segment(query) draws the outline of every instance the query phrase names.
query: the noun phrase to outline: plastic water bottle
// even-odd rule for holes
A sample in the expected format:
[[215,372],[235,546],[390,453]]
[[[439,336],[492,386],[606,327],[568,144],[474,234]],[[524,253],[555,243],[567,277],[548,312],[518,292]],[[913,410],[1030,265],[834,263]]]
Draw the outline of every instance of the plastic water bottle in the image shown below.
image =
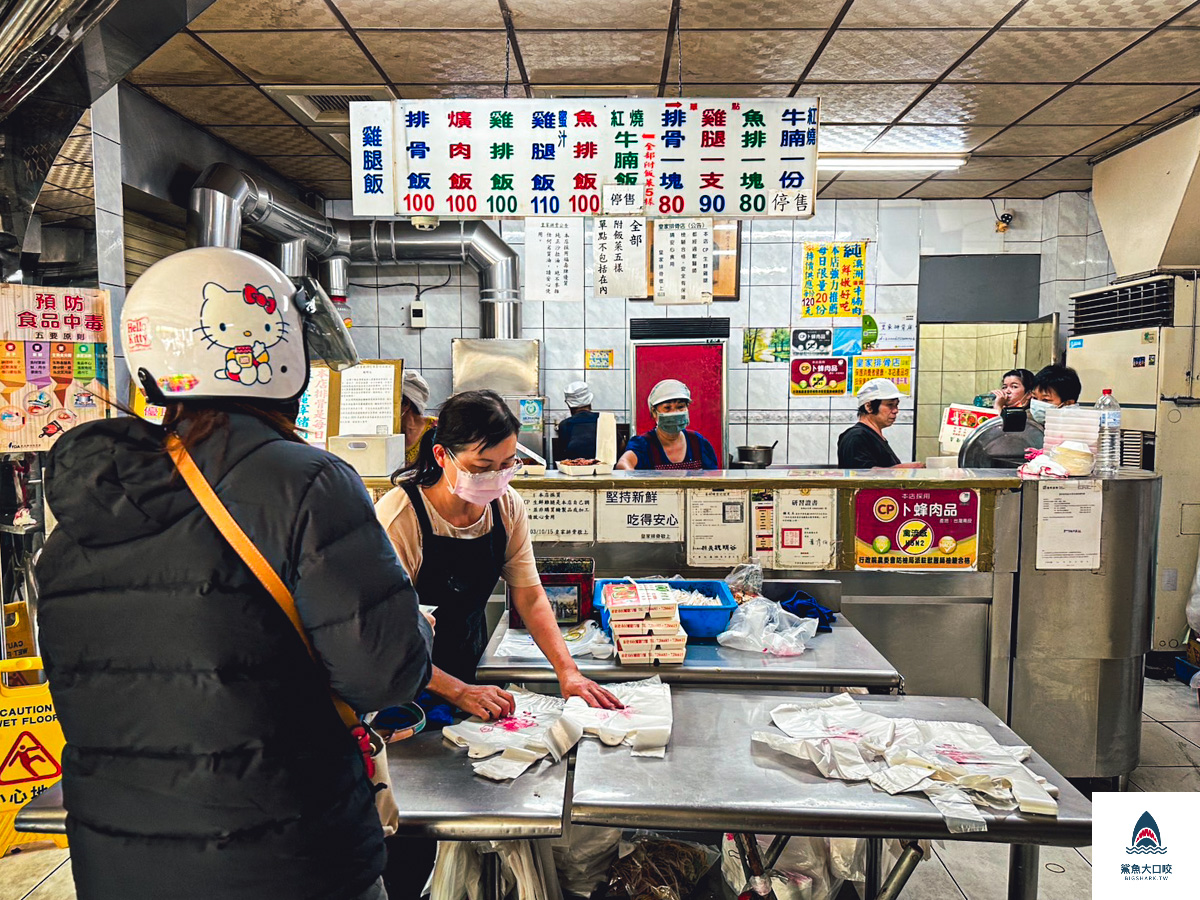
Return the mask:
[[1095,403],[1095,408],[1100,414],[1099,443],[1099,457],[1097,461],[1096,474],[1102,477],[1113,477],[1117,475],[1120,467],[1120,453],[1121,409],[1110,389],[1104,389],[1101,398]]

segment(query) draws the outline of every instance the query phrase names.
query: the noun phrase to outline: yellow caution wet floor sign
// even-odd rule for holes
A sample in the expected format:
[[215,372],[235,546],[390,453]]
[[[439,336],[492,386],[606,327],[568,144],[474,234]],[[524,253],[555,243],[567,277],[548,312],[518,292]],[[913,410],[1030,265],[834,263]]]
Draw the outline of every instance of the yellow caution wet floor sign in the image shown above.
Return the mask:
[[[66,837],[15,832],[14,819],[24,805],[61,779],[61,754],[65,743],[47,683],[22,686],[6,685],[0,676],[0,856],[4,855],[15,845],[52,839],[60,846],[66,846]],[[41,669],[40,657],[0,660],[0,675],[22,672],[33,672]]]

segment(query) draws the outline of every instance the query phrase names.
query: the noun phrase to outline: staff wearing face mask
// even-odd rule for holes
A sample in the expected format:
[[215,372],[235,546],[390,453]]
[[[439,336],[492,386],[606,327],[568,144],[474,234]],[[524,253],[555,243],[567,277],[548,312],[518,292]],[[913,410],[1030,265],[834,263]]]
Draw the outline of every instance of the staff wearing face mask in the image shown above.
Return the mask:
[[1029,414],[1038,422],[1044,424],[1047,411],[1052,408],[1076,407],[1081,390],[1081,382],[1075,370],[1069,367],[1053,364],[1043,368],[1036,374]]
[[[486,719],[499,719],[514,712],[513,696],[497,686],[475,684],[475,671],[487,641],[485,606],[501,576],[511,591],[512,601],[534,639],[555,670],[563,697],[579,696],[592,707],[619,708],[621,704],[611,693],[582,675],[566,647],[536,567],[524,502],[508,484],[519,469],[517,446],[520,424],[499,395],[491,391],[467,391],[452,396],[440,409],[437,427],[423,436],[417,461],[392,475],[395,487],[376,503],[376,514],[424,604],[435,606],[438,624],[432,650],[433,670],[426,694],[418,702],[433,709],[442,698],[465,712]],[[418,896],[432,865],[434,842],[390,837],[385,879],[389,896],[396,900]]]
[[720,469],[713,445],[702,435],[688,429],[691,392],[683,382],[668,378],[656,384],[649,394],[648,404],[656,423],[654,429],[630,439],[624,452],[616,464],[617,469],[664,470],[685,470]]

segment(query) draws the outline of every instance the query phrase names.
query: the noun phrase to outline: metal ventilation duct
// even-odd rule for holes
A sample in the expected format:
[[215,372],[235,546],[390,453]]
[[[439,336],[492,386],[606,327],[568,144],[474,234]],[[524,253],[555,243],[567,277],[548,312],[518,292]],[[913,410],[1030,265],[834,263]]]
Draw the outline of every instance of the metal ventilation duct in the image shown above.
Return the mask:
[[448,221],[431,230],[419,230],[407,221],[330,219],[227,164],[219,163],[206,168],[192,188],[189,205],[188,237],[190,246],[239,247],[242,227],[247,226],[281,245],[280,265],[288,276],[303,275],[305,254],[314,256],[322,263],[322,277],[331,296],[345,296],[348,264],[428,263],[469,265],[479,272],[482,338],[517,338],[521,337],[519,259],[515,251],[482,221]]
[[1200,117],[1195,117],[1100,162],[1095,166],[1093,178],[1093,200],[1118,277],[1173,267],[1193,268],[1200,265]]

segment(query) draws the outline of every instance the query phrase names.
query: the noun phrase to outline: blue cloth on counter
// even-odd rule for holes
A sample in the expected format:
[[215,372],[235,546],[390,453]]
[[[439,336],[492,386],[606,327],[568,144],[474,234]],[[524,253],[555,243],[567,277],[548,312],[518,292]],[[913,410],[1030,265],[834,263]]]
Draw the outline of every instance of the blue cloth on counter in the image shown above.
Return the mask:
[[783,601],[780,605],[784,610],[802,618],[818,618],[817,633],[832,632],[832,625],[837,619],[836,613],[820,604],[810,595],[798,589],[789,600]]
[[415,702],[425,711],[427,723],[426,729],[440,728],[455,723],[454,706],[425,689],[418,696]]

